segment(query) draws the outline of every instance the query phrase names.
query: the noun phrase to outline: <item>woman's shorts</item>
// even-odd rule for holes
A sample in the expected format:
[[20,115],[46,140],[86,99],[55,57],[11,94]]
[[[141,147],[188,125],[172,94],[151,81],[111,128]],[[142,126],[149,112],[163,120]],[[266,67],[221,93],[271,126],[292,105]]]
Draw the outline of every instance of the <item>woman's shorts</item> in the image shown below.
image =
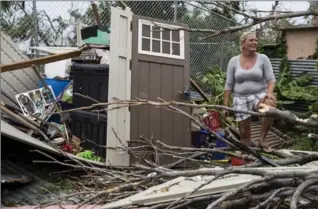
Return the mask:
[[[262,92],[246,96],[234,96],[233,99],[233,108],[237,110],[250,111],[256,111],[257,106],[260,101],[266,96],[266,92],[263,92],[262,90]],[[237,121],[241,121],[246,119],[250,117],[252,115],[245,113],[235,113],[236,122]]]

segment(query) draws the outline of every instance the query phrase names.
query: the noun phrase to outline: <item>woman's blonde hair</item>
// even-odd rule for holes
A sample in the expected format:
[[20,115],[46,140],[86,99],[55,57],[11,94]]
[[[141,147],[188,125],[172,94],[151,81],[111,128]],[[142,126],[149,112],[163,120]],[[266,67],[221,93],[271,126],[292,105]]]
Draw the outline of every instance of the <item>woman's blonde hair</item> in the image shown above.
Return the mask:
[[241,52],[243,49],[242,46],[243,48],[243,43],[244,43],[248,36],[249,35],[256,35],[254,32],[250,31],[246,32],[245,32],[241,35],[240,40],[240,48]]

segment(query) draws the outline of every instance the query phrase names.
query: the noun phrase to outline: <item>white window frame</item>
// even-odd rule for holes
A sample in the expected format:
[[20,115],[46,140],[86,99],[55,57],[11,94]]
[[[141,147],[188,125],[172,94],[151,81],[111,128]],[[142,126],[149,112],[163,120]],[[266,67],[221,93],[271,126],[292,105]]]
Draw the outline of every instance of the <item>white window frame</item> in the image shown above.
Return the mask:
[[[179,33],[180,41],[178,42],[180,45],[180,55],[165,54],[161,52],[153,52],[152,49],[152,39],[153,41],[152,35],[150,30],[150,51],[148,51],[142,50],[142,25],[149,25],[150,27],[155,26],[163,27],[164,28],[175,29],[182,28],[182,27],[174,25],[170,25],[162,23],[149,21],[147,20],[139,19],[138,30],[138,53],[141,54],[164,57],[176,59],[185,59],[185,55],[184,50],[185,49],[184,30],[179,30]],[[162,50],[162,40],[161,38],[159,39],[154,39],[156,40],[160,40],[160,47]],[[171,40],[170,41],[166,41],[166,42],[173,43],[177,43]],[[171,43],[170,50],[170,54],[172,51],[172,45]],[[172,40],[172,35],[171,38]]]

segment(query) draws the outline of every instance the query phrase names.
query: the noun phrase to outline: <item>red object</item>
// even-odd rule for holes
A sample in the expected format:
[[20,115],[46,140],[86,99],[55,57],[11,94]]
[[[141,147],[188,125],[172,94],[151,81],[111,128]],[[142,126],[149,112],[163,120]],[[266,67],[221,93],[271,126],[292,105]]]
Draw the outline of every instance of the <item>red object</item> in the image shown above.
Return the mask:
[[220,125],[219,116],[218,112],[214,110],[210,110],[209,113],[209,115],[204,118],[203,119],[204,124],[208,127],[213,131],[215,131],[220,128]]
[[245,162],[241,159],[237,159],[239,158],[232,157],[231,159],[231,163],[234,167],[235,166],[245,165]]
[[64,144],[62,147],[62,150],[66,152],[72,153],[72,146],[68,144]]
[[247,163],[248,164],[253,163],[253,161],[249,161],[245,162],[244,160],[238,158],[232,157],[231,158],[231,163],[233,166],[237,166],[244,165]]

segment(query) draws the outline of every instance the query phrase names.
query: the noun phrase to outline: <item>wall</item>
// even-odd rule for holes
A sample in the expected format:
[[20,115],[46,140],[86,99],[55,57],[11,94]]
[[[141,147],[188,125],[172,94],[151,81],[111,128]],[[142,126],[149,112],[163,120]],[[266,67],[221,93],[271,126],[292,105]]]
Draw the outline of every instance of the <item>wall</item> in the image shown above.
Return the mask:
[[297,59],[301,57],[306,57],[306,58],[311,55],[313,55],[316,47],[316,42],[318,39],[318,28],[306,29],[286,30],[286,39],[288,47],[288,49],[287,53],[288,59]]

